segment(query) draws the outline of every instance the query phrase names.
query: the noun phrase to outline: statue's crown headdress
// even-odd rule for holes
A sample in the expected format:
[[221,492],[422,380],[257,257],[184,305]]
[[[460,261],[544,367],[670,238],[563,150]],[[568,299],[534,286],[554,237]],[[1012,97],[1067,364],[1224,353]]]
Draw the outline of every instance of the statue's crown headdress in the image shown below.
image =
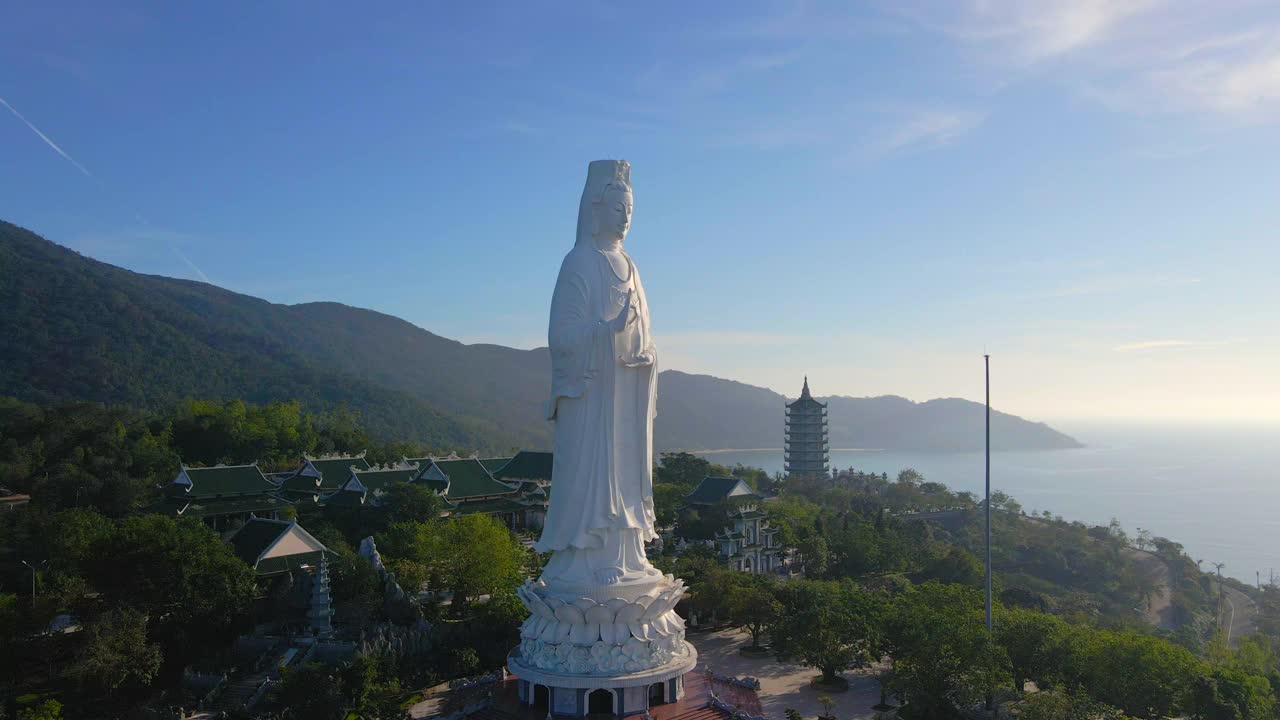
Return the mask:
[[597,160],[589,163],[587,186],[591,195],[591,202],[599,202],[602,198],[606,189],[612,186],[618,189],[630,190],[630,164],[624,160]]

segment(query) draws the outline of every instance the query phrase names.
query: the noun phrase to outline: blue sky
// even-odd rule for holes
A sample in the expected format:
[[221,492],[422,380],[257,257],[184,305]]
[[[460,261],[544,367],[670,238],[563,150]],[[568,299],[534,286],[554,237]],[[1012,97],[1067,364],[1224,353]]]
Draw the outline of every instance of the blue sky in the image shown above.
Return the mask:
[[337,3],[104,4],[25,3],[7,8],[0,39],[0,216],[96,258],[142,272],[199,279],[282,303],[332,300],[389,312],[449,338],[532,347],[543,343],[550,292],[560,258],[570,245],[587,161],[620,156],[632,162],[637,213],[628,245],[645,278],[664,366],[728,377],[795,394],[805,372],[819,394],[981,397],[981,354],[992,352],[997,407],[1036,418],[1280,421],[1280,9],[1274,2],[1068,1],[905,2],[875,3],[385,3],[369,8]]

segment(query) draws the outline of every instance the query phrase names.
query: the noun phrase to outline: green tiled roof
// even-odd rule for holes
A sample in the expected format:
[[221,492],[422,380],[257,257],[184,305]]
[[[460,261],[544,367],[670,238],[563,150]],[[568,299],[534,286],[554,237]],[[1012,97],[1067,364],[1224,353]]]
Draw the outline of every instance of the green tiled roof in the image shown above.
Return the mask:
[[419,468],[410,468],[406,469],[386,469],[358,470],[355,474],[356,479],[367,489],[371,491],[379,491],[384,490],[391,484],[401,482],[410,482],[419,472]]
[[698,505],[712,505],[723,501],[731,497],[741,497],[745,498],[755,496],[745,482],[738,478],[705,477],[699,484],[692,493],[686,496],[686,500],[689,504]]
[[513,458],[509,456],[508,457],[488,458],[483,458],[479,460],[486,470],[492,474],[494,474],[500,469],[509,463]]
[[525,451],[520,451],[515,457],[494,472],[496,478],[502,480],[511,480],[518,479],[552,481],[553,454],[549,452]]
[[335,490],[343,484],[349,476],[351,467],[363,470],[369,469],[370,466],[363,456],[346,456],[337,458],[311,459],[310,464],[321,473],[321,483],[317,486],[316,479],[310,476],[299,474],[305,467],[299,469],[294,475],[284,482],[283,488],[292,491],[310,492]]
[[447,495],[448,499],[455,502],[467,498],[514,494],[515,489],[494,479],[478,460],[472,458],[453,460],[434,460],[435,466],[449,478],[449,485]]
[[248,564],[253,565],[264,550],[282,534],[291,527],[291,523],[287,521],[279,521],[266,519],[254,518],[245,523],[231,538],[229,542],[237,555]]
[[203,468],[194,468],[184,467],[183,471],[191,483],[189,490],[185,485],[175,482],[166,487],[165,495],[190,499],[228,496],[263,494],[276,490],[277,486],[266,479],[256,465],[238,465],[236,466],[218,466]]
[[[254,518],[241,527],[229,540],[236,555],[249,565],[254,566],[258,575],[270,575],[318,563],[324,551],[320,550],[299,553],[273,558],[258,559],[279,537],[297,525],[293,522]],[[298,525],[299,530],[305,531]]]
[[327,495],[321,501],[325,506],[348,507],[360,507],[364,505],[366,498],[366,493],[358,491],[348,490],[343,489]]
[[291,504],[273,495],[264,494],[255,496],[245,496],[211,499],[169,497],[159,502],[143,508],[143,512],[150,512],[162,514],[172,517],[195,517],[199,518],[223,515],[251,513],[263,513],[282,510]]

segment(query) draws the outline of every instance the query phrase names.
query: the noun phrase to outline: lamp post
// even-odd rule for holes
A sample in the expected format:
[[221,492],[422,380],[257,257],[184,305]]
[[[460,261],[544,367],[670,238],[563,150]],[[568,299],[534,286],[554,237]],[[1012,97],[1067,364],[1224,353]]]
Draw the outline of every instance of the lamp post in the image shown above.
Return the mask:
[[34,566],[25,560],[21,560],[22,564],[27,566],[31,570],[32,576],[32,608],[34,609],[36,605],[37,594],[37,570],[44,567],[48,562],[48,560],[43,561]]

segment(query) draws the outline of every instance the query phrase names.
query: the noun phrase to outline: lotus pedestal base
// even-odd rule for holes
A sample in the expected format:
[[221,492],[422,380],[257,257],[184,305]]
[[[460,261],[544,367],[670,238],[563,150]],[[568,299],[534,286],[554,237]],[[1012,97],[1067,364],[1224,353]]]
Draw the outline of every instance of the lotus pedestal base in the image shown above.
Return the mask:
[[675,702],[684,696],[683,676],[695,667],[697,659],[696,650],[685,641],[683,649],[670,662],[647,670],[621,674],[570,674],[542,670],[523,664],[517,651],[507,659],[508,670],[518,678],[518,692],[521,703],[556,716],[582,717],[602,713],[623,717],[643,714],[653,706]]

